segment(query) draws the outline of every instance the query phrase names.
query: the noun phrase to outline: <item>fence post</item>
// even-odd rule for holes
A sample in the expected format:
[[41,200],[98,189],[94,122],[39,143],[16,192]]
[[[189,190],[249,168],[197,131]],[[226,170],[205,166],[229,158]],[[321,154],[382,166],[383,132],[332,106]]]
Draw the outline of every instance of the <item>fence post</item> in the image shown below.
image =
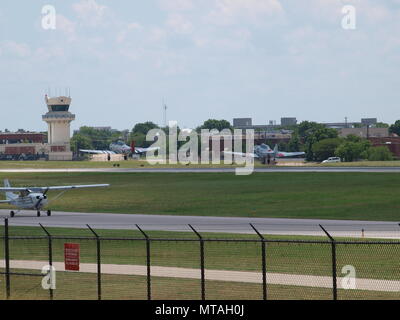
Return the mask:
[[6,296],[8,300],[10,297],[10,265],[9,246],[9,231],[8,218],[5,218],[4,223],[4,241],[5,259],[6,279]]
[[337,300],[337,269],[336,250],[336,242],[334,238],[325,230],[322,225],[319,225],[320,227],[329,238],[331,242],[332,254],[332,269],[333,289],[333,300]]
[[262,247],[262,266],[263,286],[263,300],[267,300],[267,288],[266,269],[266,240],[262,234],[257,230],[253,224],[250,224],[250,225],[260,238]]
[[102,276],[101,269],[101,240],[97,233],[88,225],[87,224],[88,229],[93,233],[96,238],[97,258],[97,286],[98,296],[98,300],[101,300],[102,298],[102,279],[101,274]]
[[146,241],[146,246],[147,266],[147,296],[148,300],[151,300],[151,260],[150,241],[151,241],[149,237],[139,226],[140,225],[136,225],[137,228],[142,234],[145,237]]
[[[50,277],[52,283],[53,279],[51,279],[52,271],[53,260],[52,253],[52,239],[51,235],[48,231],[43,225],[39,223],[40,226],[46,234],[48,238],[48,257],[50,269],[49,271],[50,273]],[[53,300],[54,296],[53,290],[51,286],[50,287],[49,291],[50,297],[50,299]]]
[[192,225],[189,224],[189,226],[196,235],[198,236],[200,244],[200,255],[201,275],[201,294],[202,300],[206,300],[206,296],[205,279],[205,261],[204,244],[204,240],[200,233],[195,230]]

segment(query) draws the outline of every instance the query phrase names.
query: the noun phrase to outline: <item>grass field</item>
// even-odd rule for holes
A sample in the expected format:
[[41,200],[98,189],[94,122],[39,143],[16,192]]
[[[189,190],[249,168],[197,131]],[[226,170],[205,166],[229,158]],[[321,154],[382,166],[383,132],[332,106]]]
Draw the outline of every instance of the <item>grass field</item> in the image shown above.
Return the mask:
[[[215,164],[210,164],[206,165],[196,164],[185,165],[179,164],[161,164],[151,165],[145,160],[135,160],[112,162],[80,161],[0,161],[0,170],[3,169],[60,169],[105,168],[113,168],[114,165],[118,165],[122,168],[233,168],[237,167],[237,165]],[[400,167],[400,161],[358,161],[356,162],[348,162],[323,164],[314,162],[306,162],[302,164],[303,166],[344,167]],[[256,160],[254,164],[256,168],[262,168],[267,166]],[[294,160],[298,165],[302,163],[298,159]],[[283,160],[281,164],[283,165],[287,162],[292,162]]]
[[[329,244],[287,243],[267,243],[267,272],[275,273],[331,276],[331,248]],[[337,245],[337,260],[338,276],[343,276],[340,269],[346,265],[354,265],[357,278],[399,280],[398,258],[400,245],[386,245],[368,244],[346,245]],[[261,271],[261,248],[259,243],[245,243],[205,242],[205,267],[210,270]],[[200,269],[199,242],[169,242],[151,241],[151,256],[152,266],[162,266]],[[103,240],[101,244],[101,252],[102,264],[123,264],[146,265],[145,241],[136,240]],[[57,272],[57,288],[55,292],[55,299],[97,299],[97,274]],[[103,299],[146,299],[146,278],[142,276],[102,275]],[[164,278],[152,276],[153,299],[181,300],[186,299],[200,299],[200,280]],[[77,240],[72,237],[90,236],[89,230],[54,228],[49,228],[52,235],[71,237],[70,239],[53,239],[53,262],[63,262],[63,246],[65,242],[79,243],[81,248],[80,259],[82,263],[96,263],[96,244],[94,240]],[[206,285],[207,299],[262,299],[262,284],[239,283],[207,280]],[[332,289],[268,284],[269,299],[332,299]],[[24,239],[10,239],[10,248],[11,260],[39,260],[46,264],[48,257],[48,246],[47,239],[40,240]],[[13,299],[48,299],[48,293],[41,288],[41,277],[11,276],[11,294]],[[339,299],[399,299],[399,293],[352,290],[338,290]],[[138,231],[116,230],[98,230],[101,236],[121,238],[130,237],[143,238]],[[40,228],[26,227],[10,227],[10,236],[44,235]],[[195,239],[194,235],[189,233],[150,232],[151,238],[166,238]],[[204,234],[205,239],[256,239],[254,235],[220,234]],[[268,236],[268,240],[327,240],[321,237],[308,237]],[[0,239],[0,257],[4,256],[3,245]],[[0,299],[5,299],[4,287],[0,292]],[[13,269],[14,272],[24,272],[24,270]]]
[[349,162],[333,163],[321,164],[317,164],[318,166],[331,167],[399,167],[400,165],[400,161],[357,161],[353,162]]
[[[196,168],[228,168],[237,167],[237,165],[230,165],[222,163],[220,164],[192,164],[188,165],[178,164],[151,164],[144,160],[130,160],[128,161],[113,161],[109,162],[87,161],[0,161],[0,169],[54,169],[95,168],[113,168],[115,164],[122,168]],[[255,162],[255,166],[259,167],[264,166],[259,162]]]
[[[309,243],[272,242],[267,244],[267,250],[268,272],[325,276],[331,275],[331,247],[329,243],[315,244]],[[346,265],[352,265],[356,268],[358,277],[363,278],[396,280],[400,278],[400,272],[398,268],[398,257],[400,250],[400,245],[362,244],[353,245],[337,244],[337,257],[338,275],[341,275],[341,268]],[[205,242],[205,265],[207,269],[218,270],[249,271],[261,271],[261,246],[259,242]],[[198,241],[173,241],[167,242],[154,240],[151,244],[151,257],[152,265],[159,266],[189,268],[199,268],[200,264],[199,245]],[[145,241],[137,240],[105,240],[101,242],[102,256],[102,263],[111,264],[125,264],[146,265],[146,252]],[[61,239],[53,239],[53,261],[63,262],[64,256],[63,246],[65,242],[79,243],[81,248],[81,263],[96,263],[96,242],[92,240],[78,240],[73,237],[93,237],[90,231],[78,229],[48,228],[53,236],[71,237],[69,240]],[[10,240],[10,256],[12,260],[33,260],[48,261],[47,239],[40,240],[26,239],[18,239]],[[115,230],[98,230],[99,236],[114,238],[131,238],[144,239],[139,231]],[[149,232],[151,239],[163,239],[167,238],[182,239],[197,239],[193,233],[183,233],[157,232]],[[28,227],[11,227],[10,236],[20,236],[44,235],[42,228]],[[224,234],[204,233],[204,239],[234,239],[238,240],[249,239],[257,240],[257,235]],[[327,241],[326,237],[290,236],[273,236],[267,235],[268,240],[310,240]],[[4,257],[3,246],[0,239],[0,257]],[[4,231],[0,230],[0,237]]]
[[[304,218],[379,220],[399,221],[400,198],[398,189],[400,174],[376,173],[256,173],[250,176],[238,176],[228,173],[192,173],[170,174],[132,173],[128,174],[104,173],[2,173],[0,179],[8,178],[16,186],[110,183],[112,188],[95,190],[71,191],[52,205],[52,209],[65,211],[186,215]],[[275,242],[267,244],[267,271],[276,273],[327,276],[331,275],[331,248],[329,244],[290,243]],[[399,280],[400,276],[398,267],[399,245],[386,245],[368,244],[346,245],[337,245],[337,259],[338,275],[341,276],[341,268],[346,265],[355,266],[358,278]],[[214,270],[261,271],[261,243],[221,242],[206,242],[205,247],[205,267]],[[152,266],[199,268],[199,242],[175,241],[169,242],[151,241]],[[96,299],[96,274],[58,272],[55,299]],[[102,242],[102,263],[146,265],[145,242],[140,240],[130,241],[108,240]],[[139,276],[103,275],[103,299],[146,299],[146,278]],[[153,299],[200,299],[200,284],[199,280],[160,278],[152,277]],[[207,299],[261,299],[262,292],[260,284],[206,281]],[[51,234],[67,236],[70,240],[53,239],[53,261],[63,261],[63,246],[66,241],[81,243],[81,263],[96,263],[95,240],[75,240],[73,236],[92,236],[88,230],[74,230],[51,228]],[[331,289],[274,285],[268,285],[270,299],[331,299]],[[11,259],[48,261],[47,240],[20,239],[10,241]],[[40,288],[41,277],[12,276],[12,299],[48,299],[48,293]],[[399,299],[398,293],[339,290],[339,299]],[[97,230],[101,236],[143,238],[138,231]],[[152,238],[178,237],[196,239],[195,234],[189,233],[149,232]],[[40,228],[11,228],[11,235],[44,235]],[[257,239],[256,235],[203,234],[213,238]],[[300,240],[327,240],[323,238],[295,236]],[[291,237],[268,236],[270,240],[295,239]],[[0,257],[4,257],[3,246],[0,239]],[[4,290],[0,290],[0,299],[4,299]],[[0,275],[0,283],[5,283]]]
[[[97,299],[96,274],[64,273],[58,272],[57,277],[57,288],[54,292],[54,298],[60,300],[92,300]],[[102,298],[106,300],[143,300],[147,299],[146,277],[136,276],[103,275]],[[196,280],[152,277],[152,300],[201,300],[200,281]],[[258,284],[251,284],[216,281],[206,281],[206,298],[210,300],[262,300],[262,286]],[[305,299],[332,300],[332,289],[274,285],[267,285],[268,299],[275,300],[300,300]],[[49,299],[49,292],[41,288],[41,277],[12,276],[11,281],[11,299],[20,300],[24,299],[35,300],[44,300]],[[394,300],[399,298],[398,293],[392,293],[369,291],[347,290],[338,290],[338,299],[376,299],[380,300],[389,299]],[[0,293],[0,300],[6,299],[4,288]],[[0,283],[4,283],[3,278],[0,274]]]
[[[110,188],[91,190],[70,191],[50,206],[55,210],[85,212],[98,212],[140,214],[263,217],[294,218],[348,219],[398,221],[400,217],[400,174],[384,173],[256,173],[249,176],[236,176],[231,173],[182,173],[178,174],[166,173],[131,173],[127,174],[101,173],[1,173],[0,179],[9,178],[14,186],[110,183]],[[3,204],[0,208],[9,208]]]

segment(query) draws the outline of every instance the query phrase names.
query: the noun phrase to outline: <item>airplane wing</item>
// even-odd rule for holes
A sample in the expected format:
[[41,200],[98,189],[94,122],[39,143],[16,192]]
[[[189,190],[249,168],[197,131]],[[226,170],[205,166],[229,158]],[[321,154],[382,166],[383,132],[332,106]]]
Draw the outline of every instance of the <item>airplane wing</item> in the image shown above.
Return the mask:
[[61,190],[78,189],[89,188],[104,187],[108,187],[111,185],[107,184],[97,184],[95,185],[82,185],[62,186],[42,187],[8,187],[0,188],[0,192],[25,192],[23,191],[32,192],[43,192],[51,190]]
[[12,202],[9,200],[0,200],[0,204],[8,204]]
[[224,154],[236,156],[248,157],[255,158],[259,158],[259,156],[253,153],[245,153],[237,152],[223,151]]
[[277,155],[277,157],[292,157],[301,156],[305,155],[305,152],[278,152]]
[[83,153],[98,154],[117,154],[113,151],[107,150],[90,150],[80,149],[79,151]]
[[139,154],[148,152],[160,150],[160,147],[153,147],[147,148],[135,147],[135,153],[139,153]]

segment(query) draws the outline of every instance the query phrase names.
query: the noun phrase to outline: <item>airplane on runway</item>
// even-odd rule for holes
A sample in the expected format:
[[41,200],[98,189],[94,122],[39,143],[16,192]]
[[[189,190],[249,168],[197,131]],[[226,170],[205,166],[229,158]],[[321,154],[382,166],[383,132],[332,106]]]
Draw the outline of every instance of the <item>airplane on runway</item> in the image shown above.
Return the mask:
[[278,149],[278,145],[275,145],[274,149],[272,150],[269,146],[265,144],[261,144],[254,147],[254,153],[248,153],[232,152],[224,151],[225,154],[233,155],[237,155],[245,157],[249,157],[253,158],[260,159],[263,164],[267,163],[268,161],[268,165],[270,163],[271,159],[282,158],[290,158],[301,157],[305,156],[305,152],[287,152],[279,151]]
[[122,141],[118,141],[110,144],[109,148],[111,149],[109,150],[90,150],[80,149],[79,151],[83,153],[96,154],[121,154],[126,155],[135,154],[140,155],[147,152],[159,150],[160,148],[156,147],[150,148],[135,147],[134,143],[133,142],[131,146],[129,146]]
[[[73,189],[91,188],[102,187],[108,187],[110,184],[84,185],[61,186],[45,187],[11,187],[11,186],[8,180],[4,180],[4,188],[0,188],[0,192],[5,192],[7,200],[0,201],[0,203],[5,203],[13,205],[19,209],[17,212],[21,211],[22,209],[33,210],[37,210],[37,216],[40,217],[40,212],[45,206],[49,204],[48,198],[46,194],[49,191],[56,190],[58,191],[63,191],[52,200],[55,200],[61,196],[65,191]],[[16,212],[12,211],[10,213],[10,217],[14,217]],[[47,210],[47,216],[51,216],[51,210]],[[15,193],[13,193],[18,191],[19,195]]]

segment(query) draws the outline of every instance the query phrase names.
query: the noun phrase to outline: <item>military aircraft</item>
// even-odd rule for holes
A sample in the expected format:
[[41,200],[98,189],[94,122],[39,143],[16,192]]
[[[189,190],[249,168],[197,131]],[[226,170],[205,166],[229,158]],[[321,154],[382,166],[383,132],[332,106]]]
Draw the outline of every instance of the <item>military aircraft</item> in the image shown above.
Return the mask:
[[147,152],[159,150],[159,148],[149,148],[135,147],[134,143],[133,142],[131,146],[129,146],[122,141],[118,141],[110,144],[110,147],[109,145],[110,150],[90,150],[80,149],[79,151],[83,153],[96,154],[121,154],[126,155],[135,154],[140,155]]
[[[37,216],[40,217],[41,211],[49,202],[47,195],[47,191],[63,191],[59,194],[53,198],[53,201],[60,197],[66,190],[88,188],[104,187],[108,187],[110,184],[82,185],[63,186],[43,187],[11,187],[11,186],[8,180],[4,180],[4,188],[0,188],[0,192],[5,192],[7,200],[0,201],[0,203],[5,203],[13,205],[19,209],[17,212],[21,211],[22,209],[33,210],[37,210]],[[15,217],[15,211],[10,211],[10,217]],[[51,210],[47,210],[47,216],[51,216]],[[19,194],[14,193],[18,192]]]
[[267,144],[262,144],[254,147],[254,153],[249,153],[231,152],[225,151],[224,154],[234,155],[238,156],[255,158],[260,159],[263,164],[270,163],[271,159],[282,158],[287,158],[304,157],[306,152],[284,152],[278,150],[278,145],[275,145],[274,149],[271,149]]

